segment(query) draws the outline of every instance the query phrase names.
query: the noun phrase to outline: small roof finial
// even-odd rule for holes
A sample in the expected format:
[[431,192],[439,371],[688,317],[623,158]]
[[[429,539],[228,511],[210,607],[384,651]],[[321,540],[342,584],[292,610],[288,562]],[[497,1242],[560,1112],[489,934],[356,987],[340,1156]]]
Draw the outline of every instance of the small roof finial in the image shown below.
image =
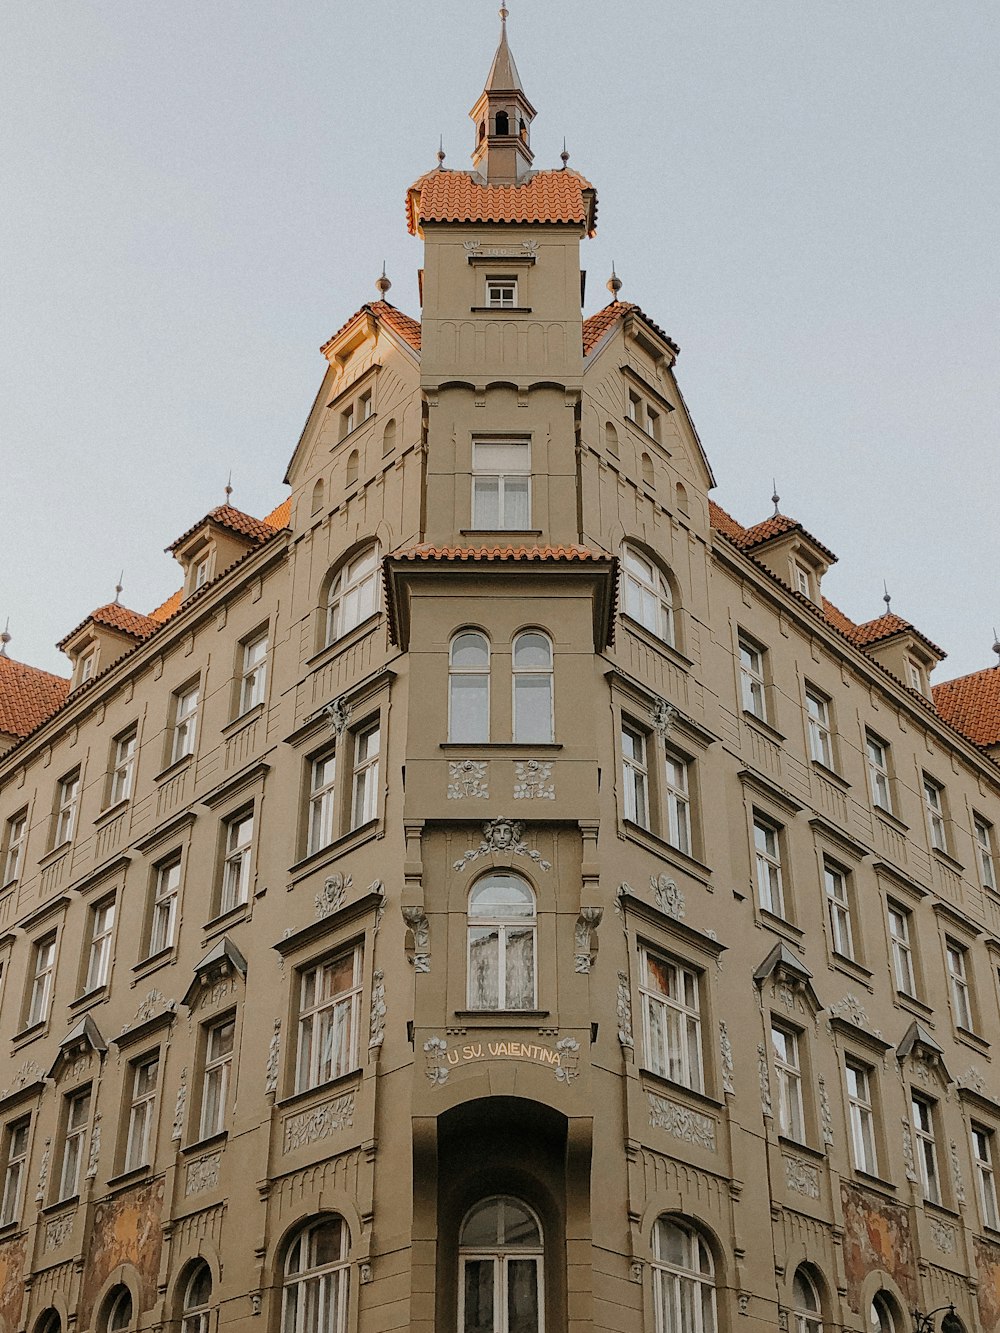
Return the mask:
[[446,154],[443,145],[443,134],[439,140],[439,148],[437,153],[438,169],[443,170]]
[[505,3],[499,8],[499,14],[504,25],[509,15],[509,11]]
[[7,646],[12,637],[9,631],[9,616],[5,623],[4,629],[0,634],[0,656],[7,656]]
[[777,491],[776,483],[776,479],[772,478],[772,494],[771,501],[774,506],[774,516],[778,516],[780,513],[780,497]]
[[[998,636],[996,628],[994,626],[994,642],[992,646],[992,650],[997,656],[998,661],[995,666],[1000,667],[1000,636]],[[0,636],[1,639],[4,636]]]
[[233,488],[231,483],[232,479],[232,473],[230,469],[227,479],[227,482],[224,491],[225,495],[224,504],[228,506],[233,492]]
[[376,288],[379,293],[380,299],[384,301],[388,292],[391,288],[392,284],[388,278],[386,272],[386,265],[384,260],[381,276],[376,280]]
[[564,136],[562,151],[560,155],[564,170],[567,168],[570,156],[570,155],[567,149],[567,144]]
[[622,280],[617,275],[613,260],[612,265],[612,274],[606,285],[608,290],[612,293],[612,301],[617,303],[619,293],[623,286]]
[[891,613],[891,596],[888,591],[886,583],[884,579],[883,583],[884,593],[883,598],[886,608],[886,614]]
[[120,572],[118,581],[115,586],[115,593],[114,604],[119,604],[121,594],[123,591],[123,568]]

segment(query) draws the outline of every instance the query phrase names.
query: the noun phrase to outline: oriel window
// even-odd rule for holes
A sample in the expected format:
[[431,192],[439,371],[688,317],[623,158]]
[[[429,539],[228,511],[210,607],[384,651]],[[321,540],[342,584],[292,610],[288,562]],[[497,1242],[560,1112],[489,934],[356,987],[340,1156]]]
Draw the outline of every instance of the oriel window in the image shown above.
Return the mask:
[[451,742],[484,743],[489,741],[490,673],[490,646],[485,634],[469,630],[458,634],[453,638],[450,649],[449,678],[449,738]]
[[502,441],[475,441],[473,447],[472,525],[475,529],[495,530],[524,530],[530,528],[530,488],[531,476],[530,443],[527,439]]
[[516,636],[513,647],[513,739],[516,744],[547,743],[553,741],[554,717],[552,646],[547,636],[537,631],[529,631]]

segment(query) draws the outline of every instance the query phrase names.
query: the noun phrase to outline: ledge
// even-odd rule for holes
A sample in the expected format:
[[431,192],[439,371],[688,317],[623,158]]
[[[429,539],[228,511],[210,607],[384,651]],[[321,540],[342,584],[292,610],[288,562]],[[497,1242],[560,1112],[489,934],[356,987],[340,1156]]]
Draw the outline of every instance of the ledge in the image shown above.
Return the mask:
[[895,990],[895,1001],[897,1006],[934,1026],[933,1020],[936,1012],[932,1007],[916,997],[904,992]]
[[304,665],[311,670],[325,664],[339,653],[372,631],[384,613],[380,607],[364,620],[360,622],[331,643],[326,644],[306,660]]
[[333,1091],[347,1087],[357,1086],[361,1080],[363,1072],[361,1065],[357,1066],[336,1078],[291,1094],[283,1098],[277,1099],[276,1106],[283,1110],[300,1104],[307,1101],[313,1097],[319,1098]]
[[620,826],[623,836],[648,850],[675,869],[698,881],[710,892],[715,891],[711,882],[712,870],[696,859],[684,853],[665,840],[657,833],[623,817]]
[[219,733],[220,737],[227,739],[249,725],[263,714],[265,710],[265,703],[261,702],[235,718],[221,728]]
[[211,791],[200,798],[200,803],[210,809],[215,809],[231,797],[236,795],[255,783],[263,781],[271,767],[265,760],[258,760],[243,770],[228,778]]
[[471,1024],[478,1027],[503,1026],[537,1026],[540,1020],[551,1018],[551,1010],[488,1010],[478,1009],[476,1010],[454,1010],[454,1017],[464,1025]]
[[18,921],[19,928],[26,932],[32,931],[50,916],[65,911],[71,900],[68,893],[63,893],[46,902],[23,918]]
[[67,1007],[71,1013],[84,1011],[106,999],[109,991],[109,983],[104,984],[86,992],[69,1002]]
[[669,1093],[693,1100],[698,1104],[707,1107],[720,1114],[725,1110],[725,1103],[718,1100],[710,1094],[698,1091],[685,1085],[678,1083],[666,1076],[659,1074],[645,1066],[640,1066],[639,1072],[643,1079],[652,1083]]
[[218,915],[203,925],[202,930],[204,935],[209,938],[246,919],[249,914],[249,902],[241,902],[225,912]]
[[[486,313],[492,315],[504,314],[509,315],[523,315],[532,313],[532,307],[505,307],[483,306],[472,306],[469,310],[473,313]],[[488,262],[495,262],[491,260]]]
[[760,732],[763,737],[780,746],[785,744],[786,736],[765,719],[744,708],[742,714],[744,722],[752,728]]
[[313,921],[283,937],[271,946],[282,958],[286,957],[310,945],[339,927],[351,924],[364,915],[373,912],[385,903],[384,894],[370,891],[363,894],[360,898],[346,903],[337,911]]
[[830,782],[844,792],[850,790],[853,784],[834,769],[830,768],[822,762],[813,758],[811,764],[813,771],[820,777]]
[[519,538],[537,538],[544,534],[542,529],[498,529],[464,528],[459,530],[461,535],[478,537],[485,542],[512,543]]
[[891,1198],[895,1199],[897,1195],[897,1188],[894,1183],[855,1167],[853,1171],[853,1183],[862,1187],[885,1195]]
[[873,975],[872,971],[854,959],[831,948],[830,955],[830,964],[833,968],[861,984],[870,992],[873,992],[872,979]]
[[965,867],[953,856],[947,850],[932,846],[931,849],[931,855],[933,860],[942,863],[946,868],[959,875],[963,874]]
[[622,608],[618,613],[621,625],[664,656],[681,670],[686,673],[690,671],[694,662],[684,654],[673,644],[662,638],[653,631],[635,619]]
[[139,1043],[155,1033],[172,1025],[177,1016],[177,1009],[176,1005],[172,1008],[167,1008],[149,1018],[139,1022],[126,1030],[109,1038],[109,1042],[122,1050]]
[[620,892],[617,901],[625,911],[632,911],[647,922],[683,941],[715,962],[729,946],[682,921],[669,915],[654,905],[637,896],[634,892]]
[[194,757],[194,752],[190,752],[173,761],[155,775],[153,779],[158,785],[177,775],[180,771],[193,763]]
[[956,1024],[955,1029],[956,1040],[984,1055],[988,1055],[992,1045],[989,1040],[967,1029]]
[[909,831],[909,825],[899,818],[891,811],[883,807],[873,803],[872,808],[876,818],[882,821],[893,831],[906,835]]
[[785,918],[771,912],[767,909],[757,906],[757,912],[759,921],[761,925],[778,933],[796,943],[802,940],[804,936],[804,931]]
[[96,817],[93,822],[95,828],[101,828],[106,824],[113,821],[114,818],[124,812],[130,803],[130,797],[125,797],[114,804],[103,809]]
[[535,743],[519,742],[441,742],[438,748],[447,753],[454,753],[464,751],[474,751],[478,754],[491,751],[509,752],[523,752],[527,758],[536,752],[557,752],[565,748],[561,742],[539,742]]
[[67,854],[73,845],[72,840],[67,840],[52,848],[46,853],[38,859],[37,864],[40,869],[46,869],[53,864],[63,856]]
[[144,854],[183,829],[193,824],[197,817],[194,811],[187,810],[171,818],[134,843],[135,849]]
[[813,830],[836,844],[841,850],[848,853],[859,861],[871,854],[871,849],[857,841],[837,825],[822,815],[815,814],[808,822]]
[[108,1189],[115,1191],[136,1183],[152,1175],[152,1165],[147,1163],[116,1175],[109,1178],[107,1182]]
[[381,821],[377,818],[341,835],[324,848],[290,867],[287,873],[292,877],[286,887],[289,892],[301,881],[325,866],[328,861],[337,861],[354,849],[377,834]]
[[736,773],[741,783],[754,789],[763,797],[783,809],[786,814],[798,815],[805,807],[782,788],[754,769],[744,767]]
[[181,1146],[178,1150],[182,1157],[194,1155],[215,1146],[223,1146],[228,1139],[229,1132],[226,1128],[213,1134],[186,1145]]
[[118,873],[125,870],[132,860],[130,852],[123,852],[115,855],[103,864],[69,885],[69,890],[82,896],[88,894],[105,881]]
[[172,961],[176,953],[176,943],[172,943],[156,953],[148,956],[136,963],[131,969],[134,976],[137,980],[143,976]]
[[779,1133],[776,1137],[781,1149],[811,1158],[818,1162],[826,1160],[827,1153],[808,1144]]
[[[329,448],[328,452],[333,453],[342,445],[354,439],[366,426],[375,421],[378,415],[377,411],[373,411],[365,417],[347,432],[339,437]],[[343,399],[345,394],[350,394],[352,390],[348,389],[327,405],[328,410]],[[359,385],[364,376],[359,377],[355,385]],[[380,367],[373,367],[369,369],[380,369]]]
[[17,1032],[10,1038],[12,1048],[16,1050],[43,1036],[48,1030],[49,1017]]

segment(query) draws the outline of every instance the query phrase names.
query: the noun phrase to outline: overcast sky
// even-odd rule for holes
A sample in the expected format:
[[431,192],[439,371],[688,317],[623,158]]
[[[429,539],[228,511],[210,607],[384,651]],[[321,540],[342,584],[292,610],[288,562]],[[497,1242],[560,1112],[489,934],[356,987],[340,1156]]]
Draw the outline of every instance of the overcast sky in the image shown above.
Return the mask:
[[[467,113],[484,84],[500,27],[490,0],[6,0],[0,8],[0,524],[0,624],[9,614],[13,657],[65,673],[53,643],[113,594],[122,567],[125,605],[148,612],[178,585],[177,567],[162,549],[217,502],[232,468],[235,504],[260,516],[286,495],[281,479],[324,369],[318,346],[367,299],[385,258],[395,304],[416,315],[420,244],[405,232],[404,189],[433,164],[442,133],[450,167],[467,167],[473,132]],[[824,583],[828,595],[856,620],[880,614],[884,578],[898,611],[949,652],[940,680],[992,664],[992,625],[1000,623],[997,443],[1000,418],[1000,79],[1000,4],[983,0],[511,0],[510,39],[526,90],[539,113],[532,133],[537,166],[557,166],[562,140],[600,193],[599,236],[584,246],[589,312],[608,300],[604,285],[614,259],[625,290],[682,345],[677,374],[719,483],[714,498],[746,523],[767,516],[774,475],[783,507],[841,556]]]

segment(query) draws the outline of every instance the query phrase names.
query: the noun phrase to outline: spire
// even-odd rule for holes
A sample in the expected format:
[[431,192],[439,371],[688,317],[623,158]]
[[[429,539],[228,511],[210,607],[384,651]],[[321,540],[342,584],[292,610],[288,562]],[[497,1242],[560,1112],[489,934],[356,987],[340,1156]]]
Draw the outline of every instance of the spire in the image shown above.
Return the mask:
[[536,113],[524,92],[507,37],[507,7],[501,7],[500,12],[502,25],[500,39],[484,90],[470,113],[476,127],[476,141],[473,153],[473,164],[488,184],[517,184],[532,167],[533,155],[530,146],[530,126]]
[[519,75],[508,43],[506,21],[510,11],[505,7],[501,7],[500,14],[502,25],[500,41],[485,87],[485,92],[500,92],[523,91]]

